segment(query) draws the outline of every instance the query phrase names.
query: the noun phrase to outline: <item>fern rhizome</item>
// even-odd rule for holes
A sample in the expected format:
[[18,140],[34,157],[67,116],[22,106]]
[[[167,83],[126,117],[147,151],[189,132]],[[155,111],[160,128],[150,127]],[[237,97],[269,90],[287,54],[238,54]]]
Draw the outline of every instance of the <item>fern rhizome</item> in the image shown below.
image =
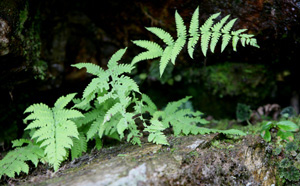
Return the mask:
[[[211,15],[203,25],[199,27],[199,8],[197,8],[192,17],[188,32],[180,15],[176,11],[175,16],[177,35],[176,41],[167,31],[154,27],[145,28],[160,38],[166,45],[165,49],[152,41],[141,40],[133,41],[134,44],[148,50],[135,56],[130,64],[124,64],[119,62],[128,48],[121,49],[114,54],[108,62],[106,71],[97,65],[90,63],[80,63],[71,65],[79,69],[83,68],[94,77],[84,90],[81,98],[75,98],[75,93],[60,97],[52,108],[42,103],[32,105],[24,111],[28,115],[23,122],[29,123],[25,130],[29,130],[31,140],[25,139],[16,140],[12,142],[15,149],[9,152],[0,162],[0,178],[4,175],[12,177],[21,172],[28,173],[29,169],[28,163],[31,161],[36,167],[39,162],[48,163],[56,172],[64,160],[69,158],[70,153],[72,159],[80,157],[82,153],[87,151],[87,142],[94,140],[96,149],[102,148],[102,137],[107,136],[119,140],[126,139],[129,143],[141,145],[143,134],[148,133],[148,141],[158,144],[169,145],[164,129],[172,128],[175,136],[193,134],[219,133],[239,135],[246,135],[240,130],[220,130],[204,128],[203,125],[209,123],[202,116],[201,112],[180,108],[192,97],[187,97],[177,101],[168,103],[164,110],[158,110],[156,106],[148,96],[141,93],[136,82],[127,75],[133,70],[138,62],[160,57],[159,71],[161,76],[170,60],[173,64],[186,43],[189,55],[192,59],[195,47],[201,37],[200,46],[205,57],[209,48],[213,53],[217,43],[222,36],[221,50],[222,52],[231,40],[235,52],[239,40],[243,46],[248,45],[259,47],[252,35],[243,33],[247,29],[242,29],[235,31],[230,31],[236,19],[228,21],[228,15],[214,25],[214,21],[221,13]],[[71,108],[67,109],[66,105],[73,103]],[[144,129],[139,130],[137,125],[142,125]],[[144,118],[145,113],[150,116]],[[202,123],[202,127],[197,125]]]

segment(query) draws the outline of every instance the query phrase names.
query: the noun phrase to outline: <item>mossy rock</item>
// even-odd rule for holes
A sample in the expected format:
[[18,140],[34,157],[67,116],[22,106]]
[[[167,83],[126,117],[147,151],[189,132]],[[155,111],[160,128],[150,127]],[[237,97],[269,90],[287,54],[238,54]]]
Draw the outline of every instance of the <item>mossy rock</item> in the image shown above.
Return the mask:
[[249,64],[241,63],[235,63],[227,62],[225,63],[209,66],[203,70],[203,74],[204,84],[207,89],[211,90],[214,95],[218,95],[219,97],[230,96],[243,96],[252,98],[263,99],[267,97],[272,91],[275,85],[275,78],[268,72],[267,68],[263,65],[258,64],[258,65]]

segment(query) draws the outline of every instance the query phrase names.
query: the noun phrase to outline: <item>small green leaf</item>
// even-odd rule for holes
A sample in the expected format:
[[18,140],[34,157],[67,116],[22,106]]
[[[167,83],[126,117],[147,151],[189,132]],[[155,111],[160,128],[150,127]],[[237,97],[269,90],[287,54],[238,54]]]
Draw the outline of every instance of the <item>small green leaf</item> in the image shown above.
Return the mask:
[[277,136],[281,138],[282,140],[286,140],[293,141],[294,140],[294,136],[292,132],[290,132],[279,129],[277,133]]
[[270,121],[268,122],[264,122],[262,125],[262,130],[270,130],[273,126],[272,127],[272,122]]
[[295,132],[299,131],[299,127],[293,122],[288,120],[284,121],[281,121],[277,123],[277,126],[281,129],[286,131]]
[[267,142],[271,141],[271,135],[269,131],[270,130],[263,130],[261,133],[262,138]]

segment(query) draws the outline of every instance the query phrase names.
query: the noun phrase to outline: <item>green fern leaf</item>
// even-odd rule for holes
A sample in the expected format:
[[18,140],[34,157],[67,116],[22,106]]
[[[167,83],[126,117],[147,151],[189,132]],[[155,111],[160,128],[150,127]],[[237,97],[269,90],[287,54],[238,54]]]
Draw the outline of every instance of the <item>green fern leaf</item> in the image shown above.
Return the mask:
[[24,145],[22,144],[31,144],[32,142],[30,140],[26,139],[19,139],[12,141],[12,147],[20,147]]
[[71,155],[73,161],[74,159],[79,157],[82,156],[82,153],[87,151],[87,142],[85,137],[83,133],[79,133],[79,134],[78,138],[73,138],[73,145],[71,149]]
[[235,51],[237,51],[236,47],[239,40],[240,39],[239,34],[246,31],[248,29],[240,29],[236,31],[232,31],[231,34],[233,35],[232,40],[232,44],[234,52]]
[[165,69],[171,58],[171,55],[173,47],[171,44],[171,46],[167,46],[165,49],[161,58],[159,67],[160,69],[160,75],[161,77]]
[[169,46],[173,45],[174,43],[173,37],[167,32],[160,28],[154,27],[146,27],[146,29],[154,34],[162,40],[163,40],[163,42]]
[[133,67],[131,64],[120,64],[116,66],[109,69],[108,68],[108,72],[109,72],[111,76],[115,76],[116,77],[124,73],[130,73],[132,71]]
[[76,93],[72,93],[74,94],[69,94],[66,96],[62,96],[55,102],[54,106],[58,109],[62,109],[75,97]]
[[222,39],[221,51],[222,53],[228,44],[232,36],[228,34],[223,34]]
[[142,97],[140,101],[142,103],[147,103],[145,104],[147,105],[143,104],[142,108],[141,113],[145,113],[146,111],[150,113],[152,116],[156,110],[157,112],[157,108],[156,106],[150,98],[150,97],[145,94],[142,94]]
[[175,42],[172,49],[171,56],[171,61],[175,66],[175,61],[180,52],[184,46],[186,41],[186,27],[182,18],[178,13],[177,10],[175,14],[175,18],[177,34],[178,39]]
[[201,37],[201,49],[204,56],[206,56],[207,51],[208,47],[211,37],[212,33],[211,30],[210,30],[213,24],[213,20],[219,16],[220,14],[221,13],[217,13],[212,15],[206,20],[206,22],[200,27]]
[[117,94],[113,92],[110,92],[102,96],[99,96],[97,99],[99,104],[101,104],[108,100],[109,99],[117,99],[118,97],[118,95]]
[[134,80],[127,76],[122,76],[119,80],[118,84],[123,87],[127,87],[128,90],[133,91],[139,93],[140,93],[139,88],[137,84]]
[[237,18],[230,20],[221,30],[222,33],[225,34],[229,34],[229,32],[233,26],[237,19]]
[[143,52],[134,57],[131,63],[132,66],[139,62],[139,61],[153,59],[159,57],[161,57],[163,53],[163,49],[156,43],[151,41],[142,40],[138,40],[136,41],[132,41],[135,45],[139,46],[148,50],[149,51]]
[[246,133],[240,130],[234,129],[230,129],[228,130],[216,130],[216,132],[222,133],[228,135],[234,135],[245,136],[246,134]]
[[[51,120],[51,116],[50,113],[52,113],[51,109],[46,105],[42,103],[38,104],[34,104],[27,108],[24,112],[25,113],[33,112],[33,113],[32,113],[24,119],[25,124],[28,120],[40,119],[38,120],[40,120],[45,123],[43,124],[44,126],[46,121]],[[36,111],[34,112],[32,111]]]
[[75,67],[79,69],[84,68],[86,68],[87,72],[97,76],[105,72],[104,71],[100,66],[99,66],[95,64],[91,63],[77,63],[79,64],[74,64],[70,66]]
[[158,144],[169,145],[169,144],[166,137],[162,131],[166,129],[161,122],[156,119],[151,119],[151,125],[148,126],[143,130],[149,132],[148,141],[151,142]]
[[219,22],[213,26],[212,31],[213,31],[211,40],[210,49],[213,54],[214,52],[214,50],[216,45],[218,41],[220,36],[221,36],[220,30],[228,19],[230,15],[228,15],[225,17]]
[[213,24],[213,20],[219,16],[220,15],[220,11],[219,13],[216,13],[210,16],[200,28],[201,34],[202,32],[204,33],[210,30]]
[[[13,141],[13,143],[16,148],[8,153],[1,161],[0,159],[0,179],[3,175],[7,175],[9,177],[15,177],[15,174],[19,175],[21,171],[27,174],[29,170],[29,166],[27,165],[26,161],[30,161],[36,166],[41,158],[43,157],[44,151],[37,145],[32,143],[31,141],[23,139],[19,139],[21,140]],[[25,143],[29,144],[28,145],[24,147],[20,147]]]
[[120,136],[121,140],[124,136],[124,131],[128,128],[128,124],[126,118],[121,118],[117,125],[117,131]]
[[193,55],[195,46],[197,43],[200,37],[199,28],[199,7],[197,7],[197,8],[194,12],[192,16],[191,22],[190,24],[189,33],[190,37],[188,43],[188,51],[189,55],[193,60]]
[[180,100],[173,102],[168,103],[164,111],[165,111],[166,115],[172,114],[176,112],[181,105],[186,102],[190,99],[191,99],[191,96],[188,96]]
[[[68,110],[64,108],[73,98],[76,94],[69,94],[58,99],[54,107],[51,109],[45,105],[41,104],[35,104],[26,109],[24,113],[31,112],[29,116],[27,116],[25,120],[34,120],[27,126],[25,130],[31,129],[35,128],[37,130],[32,134],[32,139],[37,139],[37,143],[41,141],[40,148],[45,148],[44,152],[49,162],[54,168],[56,172],[67,153],[66,150],[67,148],[71,148],[73,144],[72,137],[78,138],[78,134],[77,127],[74,122],[70,119],[74,118],[83,117],[83,116],[79,111],[73,110]],[[45,112],[43,113],[40,112],[41,105]]]
[[101,124],[102,122],[103,124],[104,113],[102,117],[102,115],[99,115],[91,125],[91,126],[87,133],[87,140],[92,139],[95,135],[97,132],[97,131],[101,130],[99,129]]
[[123,48],[125,49],[121,49],[114,53],[113,55],[108,62],[107,67],[108,65],[108,68],[112,70],[119,65],[116,63],[121,59],[125,52],[126,52],[127,48]]
[[201,49],[204,56],[206,56],[208,48],[208,47],[212,33],[208,31],[204,33],[202,33],[201,38]]

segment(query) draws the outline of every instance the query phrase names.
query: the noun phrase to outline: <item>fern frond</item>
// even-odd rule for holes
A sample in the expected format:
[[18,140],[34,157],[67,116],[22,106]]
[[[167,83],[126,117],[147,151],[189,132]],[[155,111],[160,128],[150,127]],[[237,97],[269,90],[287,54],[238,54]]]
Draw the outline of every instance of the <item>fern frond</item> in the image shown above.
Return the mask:
[[199,28],[199,7],[197,7],[197,8],[194,12],[192,16],[191,22],[190,24],[189,33],[190,37],[188,43],[188,51],[189,55],[193,60],[193,55],[195,46],[197,43],[200,37]]
[[126,51],[127,49],[127,47],[123,49],[119,49],[118,51],[114,53],[108,62],[107,67],[108,65],[108,68],[112,70],[114,67],[118,66],[117,62],[120,60]]
[[236,47],[238,42],[240,38],[239,39],[239,34],[246,31],[248,29],[238,29],[240,30],[233,31],[232,30],[231,35],[233,35],[232,42],[233,50],[236,51]]
[[92,79],[92,80],[85,89],[83,93],[83,98],[88,99],[86,98],[90,95],[94,95],[87,100],[87,101],[91,101],[94,98],[95,94],[96,93],[104,90],[108,90],[109,89],[108,78],[109,78],[106,74],[106,76],[99,77]]
[[208,48],[209,43],[211,38],[212,33],[209,31],[205,32],[203,32],[201,36],[201,49],[204,56],[206,56],[206,55]]
[[[34,120],[27,126],[25,130],[32,129],[36,129],[32,136],[32,139],[36,138],[38,142],[42,142],[39,146],[45,148],[44,152],[49,162],[54,168],[55,171],[57,171],[61,163],[66,155],[66,149],[70,148],[73,144],[72,137],[77,138],[79,134],[77,130],[77,127],[74,122],[70,119],[74,118],[83,117],[83,115],[78,111],[70,109],[70,110],[64,108],[71,100],[76,94],[70,94],[64,97],[63,96],[57,100],[55,106],[51,109],[43,105],[42,107],[48,112],[42,113],[45,115],[41,115],[40,110],[36,110],[41,106],[36,104],[30,107],[24,112],[32,112],[26,119]],[[39,117],[30,117],[31,115],[35,115]]]
[[216,14],[211,15],[206,21],[200,28],[201,36],[201,49],[204,56],[206,56],[207,51],[209,43],[211,38],[212,32],[211,33],[211,28],[213,24],[213,20],[220,15],[220,13],[216,13]]
[[122,112],[123,106],[121,103],[118,102],[114,104],[106,113],[104,117],[104,119],[103,123],[104,123],[110,120],[112,116],[113,116],[119,112]]
[[171,56],[171,61],[175,66],[175,61],[180,52],[184,46],[186,42],[186,36],[187,38],[186,31],[186,27],[182,18],[178,13],[176,10],[175,14],[175,18],[176,26],[177,35],[178,39],[175,42],[172,49]]
[[120,136],[121,140],[124,136],[124,131],[128,128],[128,124],[126,118],[125,119],[124,117],[120,119],[117,125],[117,131]]
[[32,142],[30,140],[26,139],[18,139],[13,141],[12,142],[12,147],[20,147],[24,144],[31,144]]
[[173,45],[169,45],[171,46],[167,46],[165,49],[161,58],[159,67],[160,71],[160,75],[161,77],[165,69],[171,58],[172,51],[173,47]]
[[78,64],[73,64],[70,66],[75,67],[79,69],[83,68],[87,68],[86,69],[87,72],[97,76],[105,72],[104,71],[100,66],[99,66],[95,64],[91,63],[76,63]]
[[[24,112],[25,113],[33,112],[28,116],[24,119],[24,123],[25,123],[29,120],[39,119],[42,123],[43,122],[45,123],[41,125],[45,125],[48,120],[51,120],[51,116],[50,113],[52,112],[50,108],[46,105],[42,103],[38,104],[34,104],[27,108]],[[36,111],[34,112],[32,111]]]
[[175,113],[182,104],[188,101],[191,97],[192,96],[186,96],[186,97],[177,101],[172,102],[168,103],[164,111],[165,111],[166,115]]
[[54,105],[55,107],[55,108],[59,109],[63,109],[76,95],[76,93],[71,93],[73,94],[69,94],[66,96],[62,96],[56,101]]
[[167,32],[160,28],[154,27],[146,27],[146,29],[154,34],[162,40],[163,40],[163,42],[169,46],[174,44],[174,41],[172,36]]
[[117,94],[113,92],[110,92],[102,96],[99,96],[97,99],[98,103],[101,104],[108,100],[109,99],[117,99],[118,97],[118,95]]
[[234,129],[230,129],[228,130],[216,130],[217,132],[222,133],[228,135],[234,135],[245,136],[246,134],[246,133],[240,130]]
[[220,30],[228,19],[230,15],[228,15],[225,17],[219,22],[213,26],[212,31],[213,31],[211,40],[210,49],[213,54],[214,52],[214,50],[216,45],[218,41],[220,36],[221,36]]
[[222,38],[221,51],[222,53],[228,44],[232,36],[229,34],[223,34]]
[[114,76],[115,76],[115,77],[120,75],[121,74],[126,73],[130,73],[133,68],[134,67],[130,64],[120,64],[118,65],[108,69],[108,72],[112,73],[109,75]]
[[[123,76],[119,79],[118,84],[122,86],[125,91],[127,89],[128,92],[128,90],[133,91],[139,93],[140,93],[139,88],[137,84],[134,80],[127,76]],[[125,88],[126,86],[126,89]]]
[[218,17],[221,13],[219,12],[220,13],[216,13],[210,16],[200,28],[201,33],[206,33],[204,32],[210,31],[211,28],[214,22],[213,21],[214,19]]
[[221,30],[222,34],[223,32],[222,43],[221,47],[221,51],[222,53],[228,44],[232,36],[229,33],[229,32],[233,26],[237,19],[237,18],[230,20]]
[[87,151],[87,142],[85,137],[83,133],[79,133],[78,140],[77,138],[73,138],[73,145],[71,149],[71,155],[73,161],[74,159],[79,157],[82,156],[82,153]]
[[87,140],[92,139],[92,136],[93,138],[95,134],[100,130],[100,126],[103,122],[104,118],[104,114],[102,115],[100,115],[96,118],[95,119],[93,123],[92,123],[90,128],[89,129],[87,133]]
[[173,127],[174,135],[176,136],[182,133],[186,135],[192,132],[192,130],[195,130],[196,124],[199,123],[204,124],[208,123],[205,119],[201,118],[202,114],[201,112],[194,112],[189,109],[179,109],[181,105],[190,99],[192,97],[187,97],[178,101],[169,103],[166,107],[164,111],[158,111],[153,114],[153,119],[156,119],[161,118],[161,122],[165,128],[171,126]]
[[[26,161],[30,161],[36,166],[41,158],[43,157],[44,151],[37,145],[32,143],[31,141],[23,139],[21,139],[17,141],[13,141],[14,147],[18,147],[13,150],[7,153],[7,155],[1,160],[0,161],[0,179],[3,175],[7,175],[9,177],[15,177],[15,174],[19,175],[21,171],[27,174],[29,170],[29,166],[27,165]],[[24,144],[22,143],[28,143],[28,145],[24,147],[19,147]]]
[[151,119],[151,125],[148,126],[143,130],[149,132],[148,141],[148,142],[152,142],[158,144],[169,145],[169,144],[166,137],[162,131],[166,129],[160,121],[156,119]]
[[153,59],[162,56],[163,52],[163,49],[156,43],[151,41],[143,40],[135,40],[137,41],[132,41],[134,44],[140,47],[147,49],[148,51],[143,52],[134,57],[131,63],[132,66],[139,62],[139,61]]
[[238,18],[235,18],[231,20],[221,29],[221,32],[225,34],[229,34],[229,32],[233,26],[237,19]]
[[142,103],[146,103],[146,105],[144,104],[142,104],[142,108],[141,113],[145,113],[147,110],[152,116],[156,110],[157,112],[157,108],[156,106],[150,98],[150,97],[145,94],[142,94],[142,97],[140,101]]

